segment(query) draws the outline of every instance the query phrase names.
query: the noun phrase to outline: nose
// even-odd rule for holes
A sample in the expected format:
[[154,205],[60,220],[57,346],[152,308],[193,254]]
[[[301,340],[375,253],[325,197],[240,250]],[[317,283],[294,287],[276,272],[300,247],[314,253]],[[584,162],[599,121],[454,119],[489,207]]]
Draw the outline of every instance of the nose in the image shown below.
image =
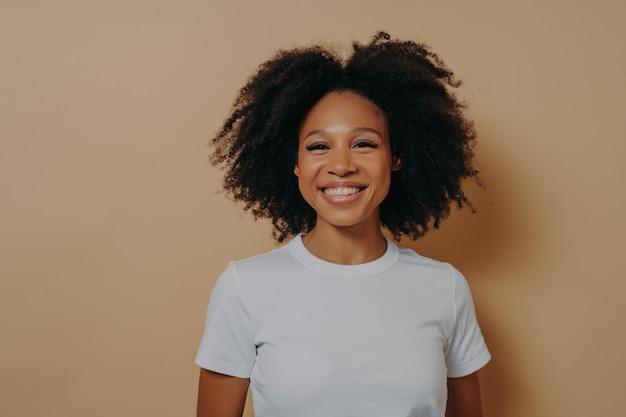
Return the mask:
[[350,150],[346,149],[335,149],[329,153],[328,168],[328,172],[335,175],[342,177],[355,172],[356,170],[356,166],[352,157]]

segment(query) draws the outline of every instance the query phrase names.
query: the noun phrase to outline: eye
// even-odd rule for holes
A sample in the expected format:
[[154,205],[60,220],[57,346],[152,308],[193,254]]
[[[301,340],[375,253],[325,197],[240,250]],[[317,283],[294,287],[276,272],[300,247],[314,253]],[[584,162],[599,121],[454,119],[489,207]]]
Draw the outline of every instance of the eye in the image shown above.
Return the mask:
[[305,146],[306,151],[324,150],[329,149],[328,145],[324,143],[320,142],[316,142]]
[[353,146],[356,148],[378,148],[379,144],[369,140],[357,140],[359,141],[355,142]]

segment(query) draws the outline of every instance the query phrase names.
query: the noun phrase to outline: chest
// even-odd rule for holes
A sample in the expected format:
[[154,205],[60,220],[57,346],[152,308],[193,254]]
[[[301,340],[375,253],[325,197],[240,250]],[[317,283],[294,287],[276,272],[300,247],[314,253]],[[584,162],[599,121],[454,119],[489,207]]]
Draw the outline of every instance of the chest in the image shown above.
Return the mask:
[[[290,406],[302,408],[304,404],[316,412],[312,415],[391,415],[389,407],[401,409],[397,415],[411,415],[410,410],[423,407],[436,409],[445,402],[446,368],[443,351],[450,328],[448,295],[446,291],[413,284],[386,282],[341,282],[306,282],[295,285],[288,283],[275,287],[272,294],[267,293],[271,288],[258,289],[259,301],[251,304],[250,312],[255,332],[257,355],[251,379],[254,394],[275,406],[280,405],[291,413]],[[364,408],[359,413],[353,414],[358,408]]]

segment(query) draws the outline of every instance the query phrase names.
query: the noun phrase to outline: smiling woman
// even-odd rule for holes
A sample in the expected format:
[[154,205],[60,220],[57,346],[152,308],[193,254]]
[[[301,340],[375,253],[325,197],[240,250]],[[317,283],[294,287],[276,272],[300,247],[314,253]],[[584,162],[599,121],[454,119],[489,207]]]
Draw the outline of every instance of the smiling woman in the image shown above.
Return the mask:
[[[294,172],[298,179],[299,190],[306,201],[317,213],[316,225],[302,240],[310,246],[317,234],[333,233],[334,228],[341,226],[344,233],[349,229],[352,233],[361,234],[380,229],[379,207],[389,192],[392,171],[399,169],[399,159],[392,155],[386,120],[381,110],[368,99],[348,91],[330,92],[313,107],[305,119],[300,130],[298,157]],[[340,249],[324,246],[330,250],[316,254],[323,259],[344,264],[349,259],[339,259]],[[371,258],[358,259],[358,264],[380,257],[386,248],[383,239],[376,239],[382,244],[376,253],[371,254]]]
[[282,51],[270,60],[263,63],[239,93],[229,117],[213,140],[214,150],[212,162],[225,168],[224,188],[235,200],[243,202],[256,218],[268,218],[273,221],[275,238],[280,242],[301,232],[308,232],[315,226],[317,215],[298,192],[296,177],[292,175],[298,153],[298,138],[302,123],[313,106],[328,93],[334,91],[350,91],[368,99],[382,111],[386,120],[392,154],[402,160],[402,169],[393,175],[390,191],[380,207],[381,222],[397,239],[404,235],[416,239],[441,222],[449,214],[451,204],[460,207],[469,204],[461,189],[462,179],[477,177],[473,164],[474,131],[472,123],[464,117],[465,106],[455,98],[454,89],[460,85],[451,72],[426,45],[409,42],[391,41],[387,34],[380,33],[367,45],[354,44],[354,52],[345,63],[331,50],[318,46]]
[[328,416],[378,417],[383,416],[481,416],[480,396],[476,372],[491,359],[477,323],[469,288],[461,273],[448,264],[435,261],[398,246],[382,234],[383,225],[398,239],[402,234],[416,239],[448,215],[451,203],[462,206],[468,203],[461,190],[461,180],[478,175],[472,166],[474,132],[452,90],[459,85],[441,61],[425,45],[391,40],[387,34],[379,33],[369,45],[354,44],[354,52],[345,63],[329,50],[316,47],[284,51],[265,63],[240,91],[231,114],[214,140],[213,162],[227,167],[224,188],[256,216],[271,218],[278,241],[294,236],[283,248],[245,260],[230,263],[215,285],[207,313],[205,330],[195,363],[201,367],[197,416],[240,417],[250,385],[257,417]]

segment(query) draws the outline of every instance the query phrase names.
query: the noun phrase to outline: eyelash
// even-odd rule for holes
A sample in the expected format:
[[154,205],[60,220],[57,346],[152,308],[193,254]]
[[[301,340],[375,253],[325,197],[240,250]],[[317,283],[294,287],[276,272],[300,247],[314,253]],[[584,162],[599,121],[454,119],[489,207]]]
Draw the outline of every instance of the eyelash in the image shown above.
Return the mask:
[[353,146],[360,148],[366,147],[367,148],[378,148],[378,144],[368,141],[359,141]]
[[[355,143],[353,146],[357,148],[374,148],[372,149],[378,148],[379,145],[373,142],[367,141],[362,140]],[[325,143],[315,143],[308,145],[304,148],[308,151],[321,150],[325,150],[329,148]]]
[[305,148],[307,151],[322,150],[328,149],[328,146],[326,144],[322,143],[314,143],[309,145],[308,144]]

